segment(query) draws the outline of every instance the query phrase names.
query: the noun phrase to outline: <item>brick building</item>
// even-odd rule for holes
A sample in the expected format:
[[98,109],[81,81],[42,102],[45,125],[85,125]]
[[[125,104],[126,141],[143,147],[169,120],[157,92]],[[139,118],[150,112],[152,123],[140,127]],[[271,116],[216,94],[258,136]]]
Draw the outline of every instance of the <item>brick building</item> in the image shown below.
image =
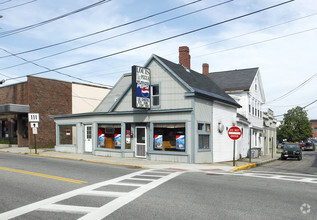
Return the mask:
[[109,88],[62,81],[36,77],[28,76],[26,82],[0,87],[0,144],[16,144],[20,147],[34,147],[34,136],[28,122],[28,113],[39,113],[40,119],[38,130],[36,137],[36,143],[38,147],[54,147],[56,138],[55,124],[50,115],[67,114],[71,114],[75,112],[88,112],[93,110],[110,90]]
[[317,120],[310,120],[311,124],[312,122],[312,126],[313,136],[311,137],[316,138],[317,138]]

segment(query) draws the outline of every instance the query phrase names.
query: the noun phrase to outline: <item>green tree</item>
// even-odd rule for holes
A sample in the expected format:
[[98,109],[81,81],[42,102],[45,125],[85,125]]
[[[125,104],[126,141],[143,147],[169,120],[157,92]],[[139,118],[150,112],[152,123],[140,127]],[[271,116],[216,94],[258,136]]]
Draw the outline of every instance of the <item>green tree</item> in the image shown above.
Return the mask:
[[282,124],[277,130],[277,137],[279,141],[282,141],[283,139],[287,139],[287,141],[294,142],[305,141],[310,137],[312,137],[312,125],[307,116],[307,112],[301,107],[297,106],[297,107],[290,109],[285,115],[284,113],[284,118]]

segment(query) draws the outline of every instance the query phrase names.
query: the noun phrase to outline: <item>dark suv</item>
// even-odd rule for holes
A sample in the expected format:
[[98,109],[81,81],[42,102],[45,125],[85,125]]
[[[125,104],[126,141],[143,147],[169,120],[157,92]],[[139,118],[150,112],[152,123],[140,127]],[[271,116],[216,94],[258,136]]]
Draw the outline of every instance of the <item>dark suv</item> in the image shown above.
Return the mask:
[[298,160],[302,160],[302,153],[300,144],[294,143],[287,143],[283,148],[283,152],[281,154],[281,160],[284,160],[288,158],[297,158]]

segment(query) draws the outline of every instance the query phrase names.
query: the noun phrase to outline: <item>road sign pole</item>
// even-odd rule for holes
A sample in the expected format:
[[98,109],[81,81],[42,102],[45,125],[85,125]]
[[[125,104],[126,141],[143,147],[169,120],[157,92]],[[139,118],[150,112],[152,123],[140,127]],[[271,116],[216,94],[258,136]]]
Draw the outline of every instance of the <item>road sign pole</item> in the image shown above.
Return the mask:
[[236,142],[234,139],[233,148],[233,166],[235,166],[235,142]]
[[37,154],[37,150],[36,141],[36,135],[34,133],[34,139],[35,147],[34,145],[35,149],[35,154]]
[[235,141],[239,139],[241,137],[242,133],[240,128],[235,126],[231,127],[228,131],[228,135],[233,141],[234,139],[233,146],[233,166],[235,166]]

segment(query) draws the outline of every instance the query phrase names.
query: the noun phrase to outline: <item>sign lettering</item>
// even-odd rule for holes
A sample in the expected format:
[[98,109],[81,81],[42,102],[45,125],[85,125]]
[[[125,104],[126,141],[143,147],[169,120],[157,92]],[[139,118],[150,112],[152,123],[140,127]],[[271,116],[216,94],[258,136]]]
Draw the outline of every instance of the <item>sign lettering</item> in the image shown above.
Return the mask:
[[137,108],[139,108],[150,109],[151,105],[150,84],[150,69],[145,68],[137,66],[132,66],[132,107]]

